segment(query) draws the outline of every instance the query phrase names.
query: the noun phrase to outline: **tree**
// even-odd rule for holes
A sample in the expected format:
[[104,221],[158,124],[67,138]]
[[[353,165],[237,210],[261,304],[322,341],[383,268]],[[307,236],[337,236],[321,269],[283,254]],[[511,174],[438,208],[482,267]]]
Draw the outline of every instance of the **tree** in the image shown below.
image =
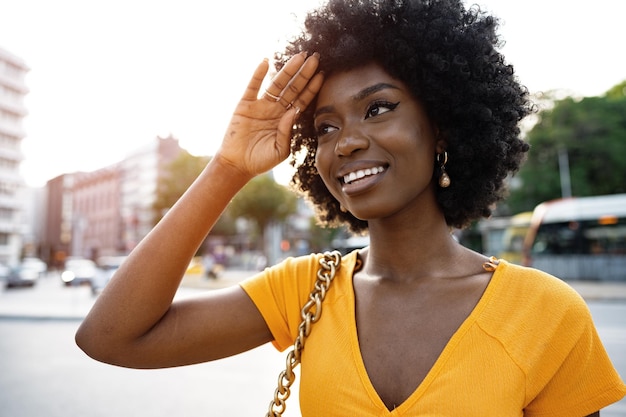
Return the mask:
[[[260,233],[263,237],[268,225],[275,221],[283,221],[290,215],[296,212],[297,204],[297,198],[293,193],[283,186],[275,182],[271,175],[268,174],[254,177],[235,197],[230,204],[228,211],[234,218],[243,217],[254,221]],[[261,239],[262,242],[261,247],[265,253],[265,239]]]
[[208,162],[208,158],[195,156],[183,150],[175,160],[165,167],[163,175],[159,176],[157,183],[157,193],[156,198],[153,204],[154,222],[155,225],[183,194],[201,172]]
[[[183,150],[178,157],[167,166],[165,167],[164,174],[158,179],[157,186],[157,196],[153,204],[154,224],[156,224],[183,194],[198,176],[210,160],[210,157],[202,156],[194,156]],[[236,233],[236,229],[234,220],[228,213],[224,213],[211,231],[211,235],[232,235]]]
[[568,161],[572,196],[584,196],[610,194],[626,192],[626,185],[623,180],[626,174],[626,81],[610,90],[603,97],[589,97],[578,100],[570,97],[557,101],[552,109],[542,112],[538,122],[528,134],[528,140],[531,146],[528,159],[518,174],[522,186],[512,191],[507,203],[513,212],[519,212],[533,209],[539,202],[562,197],[559,157],[562,163]]
[[626,95],[626,81],[625,79],[622,83],[618,84],[610,89],[606,94],[606,97],[610,99],[617,99],[615,100],[623,99]]
[[328,227],[320,225],[315,217],[311,217],[309,224],[309,240],[312,252],[321,252],[332,248],[332,244],[333,240],[343,235],[348,235],[349,233],[346,228],[334,227]]

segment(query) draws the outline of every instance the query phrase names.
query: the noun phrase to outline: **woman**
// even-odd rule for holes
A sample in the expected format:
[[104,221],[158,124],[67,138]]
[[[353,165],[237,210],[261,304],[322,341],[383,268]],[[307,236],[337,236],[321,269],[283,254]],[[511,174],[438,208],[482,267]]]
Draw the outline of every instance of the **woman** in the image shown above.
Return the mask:
[[306,31],[277,58],[279,71],[264,92],[259,91],[269,68],[265,61],[256,70],[229,124],[222,146],[192,186],[129,257],[95,305],[77,333],[77,343],[92,357],[112,364],[140,368],[168,367],[209,361],[233,355],[271,341],[280,350],[290,347],[297,335],[301,309],[309,297],[321,255],[290,259],[233,288],[212,292],[202,299],[171,302],[190,260],[232,197],[254,176],[266,172],[288,156],[304,154],[293,180],[294,186],[315,204],[320,220],[329,225],[347,224],[354,232],[369,232],[371,246],[345,256],[323,303],[324,317],[315,324],[302,355],[301,411],[304,416],[387,415],[428,416],[586,416],[623,397],[626,389],[605,353],[583,300],[563,282],[540,272],[489,259],[460,245],[449,232],[489,213],[492,206],[503,197],[505,178],[516,171],[528,147],[519,137],[518,122],[532,110],[527,93],[497,50],[496,20],[475,9],[466,10],[459,1],[332,0],[307,16]]

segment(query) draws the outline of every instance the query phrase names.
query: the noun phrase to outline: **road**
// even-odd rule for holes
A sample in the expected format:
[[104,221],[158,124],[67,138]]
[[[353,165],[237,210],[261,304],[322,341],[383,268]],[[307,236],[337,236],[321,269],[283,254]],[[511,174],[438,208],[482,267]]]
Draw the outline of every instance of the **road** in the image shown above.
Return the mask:
[[[239,356],[211,363],[164,370],[130,370],[102,364],[90,359],[74,345],[73,337],[82,317],[95,300],[87,287],[71,288],[62,287],[57,279],[52,277],[41,280],[35,288],[0,291],[0,417],[72,417],[76,416],[103,417],[168,416],[196,417],[211,415],[264,415],[275,388],[278,372],[284,368],[284,354],[276,352],[270,345],[264,346]],[[599,301],[589,300],[589,305],[601,337],[615,365],[622,376],[626,375],[626,300]],[[626,417],[626,399],[602,411],[602,417]],[[284,417],[298,415],[296,386]],[[183,288],[178,296],[186,296],[200,290]]]
[[[278,373],[285,367],[285,355],[267,345],[238,356],[210,363],[162,370],[133,370],[102,364],[87,357],[74,343],[74,335],[82,317],[95,300],[88,287],[62,287],[56,278],[41,279],[35,288],[0,290],[0,417],[101,417],[135,417],[139,416],[160,417],[205,417],[209,415],[264,415],[275,390]],[[285,417],[297,415],[297,392],[289,400],[292,409],[285,412]],[[187,296],[199,290],[181,289],[179,296]]]

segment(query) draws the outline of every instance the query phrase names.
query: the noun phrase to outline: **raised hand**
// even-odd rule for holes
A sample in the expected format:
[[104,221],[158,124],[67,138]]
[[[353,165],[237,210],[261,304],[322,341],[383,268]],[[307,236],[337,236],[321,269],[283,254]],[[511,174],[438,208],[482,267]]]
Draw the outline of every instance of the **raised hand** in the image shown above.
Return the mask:
[[289,155],[291,130],[297,115],[309,105],[321,87],[323,80],[322,73],[315,74],[319,61],[318,53],[307,57],[305,52],[292,57],[274,77],[266,90],[260,95],[260,90],[270,65],[266,59],[258,66],[242,98],[236,108],[226,132],[223,142],[215,157],[220,158],[222,162],[234,166],[244,174],[251,177],[266,172],[281,162]]

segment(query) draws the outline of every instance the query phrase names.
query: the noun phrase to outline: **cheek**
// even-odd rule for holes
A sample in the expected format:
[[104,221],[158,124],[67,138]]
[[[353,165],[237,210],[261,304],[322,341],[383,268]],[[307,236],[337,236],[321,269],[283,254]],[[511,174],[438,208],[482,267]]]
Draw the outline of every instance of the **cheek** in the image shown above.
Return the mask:
[[318,145],[315,156],[315,166],[319,174],[328,187],[330,164],[331,159],[328,153],[328,146],[322,145]]
[[318,174],[329,192],[335,199],[339,199],[340,194],[340,187],[336,178],[331,175],[332,169],[331,165],[332,163],[332,150],[330,150],[328,146],[318,146],[315,159],[315,166]]

